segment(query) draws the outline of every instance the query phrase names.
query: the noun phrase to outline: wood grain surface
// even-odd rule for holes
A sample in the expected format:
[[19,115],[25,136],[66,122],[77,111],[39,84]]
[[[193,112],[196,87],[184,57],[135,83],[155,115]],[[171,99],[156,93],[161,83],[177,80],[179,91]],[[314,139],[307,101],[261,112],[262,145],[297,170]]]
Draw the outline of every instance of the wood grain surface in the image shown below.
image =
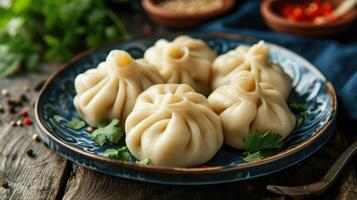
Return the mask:
[[[63,183],[67,180],[64,175],[70,163],[49,149],[41,142],[37,142],[32,139],[32,135],[36,133],[33,126],[29,126],[13,127],[9,122],[20,118],[18,114],[10,114],[7,112],[0,115],[0,182],[2,186],[0,189],[0,199],[55,199],[60,194]],[[28,109],[32,115],[31,110],[32,100],[35,94],[30,88],[38,82],[45,79],[48,73],[43,72],[43,75],[20,76],[10,79],[0,79],[0,90],[4,88],[8,88],[10,92],[10,97],[15,98],[28,87],[30,91],[26,92],[29,102],[24,104],[21,109]],[[7,109],[3,102],[7,100],[0,96],[1,105]],[[34,152],[29,156],[27,151]],[[15,113],[19,113],[19,108]]]

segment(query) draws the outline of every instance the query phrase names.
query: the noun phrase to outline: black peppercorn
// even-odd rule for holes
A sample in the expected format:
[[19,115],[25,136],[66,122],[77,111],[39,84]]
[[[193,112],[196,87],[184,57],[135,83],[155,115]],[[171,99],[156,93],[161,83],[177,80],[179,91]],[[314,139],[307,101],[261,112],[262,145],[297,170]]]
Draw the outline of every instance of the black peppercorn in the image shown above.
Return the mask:
[[32,149],[28,149],[26,152],[26,154],[30,157],[35,157],[36,156]]

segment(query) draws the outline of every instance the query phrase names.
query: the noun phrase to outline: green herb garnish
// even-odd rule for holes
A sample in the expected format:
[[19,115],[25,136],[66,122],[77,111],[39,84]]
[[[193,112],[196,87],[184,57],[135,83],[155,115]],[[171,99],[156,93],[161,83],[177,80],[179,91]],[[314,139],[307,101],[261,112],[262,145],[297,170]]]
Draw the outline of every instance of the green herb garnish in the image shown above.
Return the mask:
[[128,152],[128,148],[125,146],[122,147],[118,149],[107,149],[105,152],[110,159],[116,159],[126,161],[128,161],[130,157],[130,153]]
[[261,150],[276,148],[279,148],[281,144],[281,136],[278,134],[271,131],[264,132],[258,131],[254,131],[254,132],[247,135],[243,140],[245,148],[246,151],[250,153]]
[[306,112],[309,108],[309,107],[303,104],[297,102],[293,102],[289,104],[289,108],[295,113],[302,113],[302,114],[306,113]]
[[243,156],[244,154],[243,160],[247,162],[251,162],[263,159],[264,158],[261,153],[260,151],[257,151],[253,153],[244,153]]
[[304,118],[298,118],[300,119],[296,119],[296,124],[295,129],[297,129],[301,127],[301,126],[304,122]]
[[84,127],[86,124],[85,122],[77,118],[72,118],[70,122],[67,123],[67,127],[72,129],[74,130],[78,130]]
[[137,164],[144,165],[149,165],[151,162],[152,161],[148,158],[138,161],[136,161]]
[[276,149],[281,147],[281,135],[278,134],[272,131],[263,132],[259,131],[254,131],[254,132],[247,135],[243,140],[246,152],[244,153],[243,154],[243,159],[247,162],[252,162],[258,160],[259,160],[272,154],[273,154],[273,149]]
[[96,144],[101,146],[108,142],[111,144],[118,144],[119,140],[124,136],[124,132],[121,127],[119,121],[120,120],[114,119],[109,123],[101,123],[97,129],[92,133],[92,139]]

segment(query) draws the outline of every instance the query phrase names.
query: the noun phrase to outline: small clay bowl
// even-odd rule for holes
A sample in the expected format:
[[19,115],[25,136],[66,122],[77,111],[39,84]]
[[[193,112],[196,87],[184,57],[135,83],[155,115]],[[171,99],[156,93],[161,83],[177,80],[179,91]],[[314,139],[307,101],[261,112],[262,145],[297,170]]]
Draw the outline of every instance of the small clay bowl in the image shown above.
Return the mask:
[[193,27],[204,21],[208,19],[225,13],[232,9],[235,3],[235,0],[223,0],[223,7],[207,12],[199,13],[183,13],[175,12],[165,9],[161,8],[154,0],[142,0],[142,4],[148,15],[152,20],[158,24],[166,27],[178,29],[184,29]]
[[[285,18],[278,13],[278,4],[285,0],[266,0],[262,2],[260,9],[263,17],[267,25],[272,29],[276,31],[281,32],[298,35],[305,36],[313,37],[324,36],[335,36],[342,33],[348,29],[355,21],[357,17],[357,9],[355,8],[350,11],[344,15],[331,22],[323,24],[318,25],[307,22],[297,22],[291,21]],[[331,0],[332,5],[337,5],[341,0]]]

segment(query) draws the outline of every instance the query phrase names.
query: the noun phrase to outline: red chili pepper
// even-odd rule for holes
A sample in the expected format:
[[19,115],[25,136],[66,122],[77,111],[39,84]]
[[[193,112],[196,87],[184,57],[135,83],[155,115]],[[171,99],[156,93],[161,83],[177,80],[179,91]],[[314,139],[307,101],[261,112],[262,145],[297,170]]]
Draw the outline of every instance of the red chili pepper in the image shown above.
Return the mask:
[[304,13],[302,7],[298,6],[299,7],[294,8],[293,14],[292,14],[295,20],[297,21],[301,21],[304,17]]
[[322,9],[323,13],[325,16],[331,14],[332,10],[332,5],[329,3],[325,2],[324,4],[323,2]]
[[312,0],[305,3],[287,3],[285,2],[281,4],[278,8],[279,11],[282,16],[288,18],[289,20],[296,21],[314,22],[316,18],[324,16],[330,16],[331,13],[333,9],[332,4],[329,2],[318,0]]
[[320,13],[320,8],[318,4],[314,2],[313,2],[309,4],[308,5],[304,10],[305,11],[305,15],[309,18],[313,18],[317,17]]
[[287,17],[291,15],[291,13],[293,13],[294,8],[295,7],[289,4],[285,5],[283,5],[282,12],[283,16]]
[[27,125],[31,125],[32,123],[32,122],[31,118],[27,117],[26,116],[23,120],[23,124]]

